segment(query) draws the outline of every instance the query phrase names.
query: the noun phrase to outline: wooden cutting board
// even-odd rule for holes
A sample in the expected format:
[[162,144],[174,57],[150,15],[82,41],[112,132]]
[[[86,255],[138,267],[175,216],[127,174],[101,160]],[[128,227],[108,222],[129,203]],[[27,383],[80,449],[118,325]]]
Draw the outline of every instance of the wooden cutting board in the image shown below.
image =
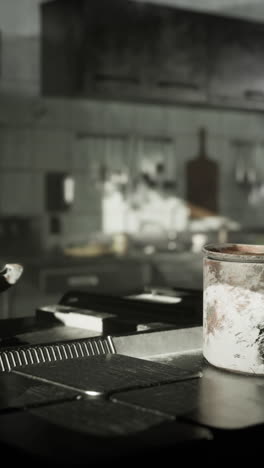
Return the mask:
[[199,149],[197,157],[188,161],[186,165],[186,198],[188,202],[199,207],[210,211],[214,214],[217,215],[219,211],[219,164],[208,157],[206,149],[206,133],[205,129],[201,129],[199,133]]

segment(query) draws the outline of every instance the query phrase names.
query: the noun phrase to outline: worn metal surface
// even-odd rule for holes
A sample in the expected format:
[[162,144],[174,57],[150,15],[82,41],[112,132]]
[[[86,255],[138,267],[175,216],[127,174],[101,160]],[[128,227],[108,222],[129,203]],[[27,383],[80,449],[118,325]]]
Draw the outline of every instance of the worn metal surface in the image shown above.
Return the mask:
[[[166,385],[161,388],[157,387],[126,392],[113,396],[113,399],[131,404],[148,408],[170,414],[182,420],[191,421],[214,430],[241,431],[261,424],[264,429],[264,378],[260,375],[247,375],[224,370],[211,365],[203,358],[202,351],[197,350],[186,353],[177,353],[157,358],[158,362],[179,368],[202,372],[202,378],[190,380],[180,383],[179,382]],[[230,443],[234,433],[229,432],[228,437]]]
[[26,366],[37,365],[48,363],[54,363],[58,361],[63,361],[71,359],[78,359],[84,357],[97,355],[114,353],[115,351],[110,337],[95,337],[97,338],[83,339],[74,341],[36,346],[27,346],[12,348],[4,350],[0,350],[0,372],[8,372],[14,369],[23,368]]
[[252,374],[264,374],[264,342],[263,338],[264,328],[264,246],[259,246],[239,244],[224,244],[214,245],[204,246],[204,292],[203,315],[203,353],[208,362],[216,366],[230,370]]
[[93,396],[106,396],[118,392],[138,388],[144,388],[167,383],[183,381],[191,379],[199,379],[202,373],[164,365],[156,362],[115,354],[105,354],[107,355],[89,356],[78,359],[53,362],[38,365],[26,366],[13,371],[17,375],[33,377],[47,383],[48,382],[67,389],[76,390],[81,394]]
[[[80,329],[80,338],[78,338],[78,329],[68,327],[55,327],[51,333],[54,343],[48,341],[49,333],[47,330],[40,332],[41,337],[46,339],[45,343],[36,345],[32,337],[33,333],[20,335],[18,336],[29,339],[34,344],[25,344],[0,348],[0,372],[6,372],[26,366],[37,365],[41,365],[45,363],[54,363],[57,361],[73,360],[84,357],[115,353],[133,357],[147,358],[150,356],[155,356],[179,352],[189,351],[195,349],[202,349],[202,327],[193,327],[182,329],[174,329],[139,332],[127,335],[89,337],[89,331],[86,332],[88,337],[83,339],[83,330]],[[76,336],[77,339],[65,340],[66,335],[64,331],[69,328],[69,335]],[[64,340],[60,341],[61,336]],[[38,331],[34,333],[38,335]]]
[[23,411],[27,409],[70,401],[74,401],[79,397],[79,393],[75,391],[61,387],[53,385],[48,382],[44,382],[27,375],[26,376],[18,375],[11,372],[9,373],[0,374],[0,415],[13,412],[14,411]]

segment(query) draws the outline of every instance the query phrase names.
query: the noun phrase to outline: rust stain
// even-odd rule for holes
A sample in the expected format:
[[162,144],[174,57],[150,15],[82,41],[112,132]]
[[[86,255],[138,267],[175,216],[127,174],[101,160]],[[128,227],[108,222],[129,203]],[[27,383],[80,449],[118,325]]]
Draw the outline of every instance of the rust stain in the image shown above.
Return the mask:
[[220,276],[222,268],[221,263],[216,261],[208,260],[207,263],[210,273],[214,274],[217,280],[219,276]]
[[212,282],[217,283],[221,282],[222,272],[222,266],[221,262],[208,259],[205,262],[205,266],[206,266],[208,270],[208,274],[210,275],[210,282],[212,285]]
[[256,291],[260,292],[264,290],[264,269],[262,264],[245,264],[229,262],[224,262],[207,259],[205,262],[204,276],[205,280],[205,285],[220,284],[227,284],[234,287],[240,287],[245,290]]
[[236,307],[236,311],[237,309],[238,313],[242,313],[244,309],[248,307],[249,306],[251,301],[250,301],[248,297],[247,299],[246,296],[241,302],[237,302]]
[[227,254],[242,255],[249,256],[264,255],[264,247],[262,246],[252,245],[236,244],[232,244],[228,246],[211,247],[210,250],[212,252]]
[[210,334],[214,334],[215,331],[220,329],[223,328],[224,320],[225,320],[224,316],[220,317],[218,316],[217,309],[217,304],[215,300],[214,304],[208,305],[206,311],[206,315],[207,333]]

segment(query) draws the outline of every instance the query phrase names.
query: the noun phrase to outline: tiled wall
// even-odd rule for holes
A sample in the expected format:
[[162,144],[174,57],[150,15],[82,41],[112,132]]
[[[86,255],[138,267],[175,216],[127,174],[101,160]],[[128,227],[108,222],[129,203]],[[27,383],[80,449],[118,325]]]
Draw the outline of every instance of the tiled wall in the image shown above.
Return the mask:
[[5,1],[0,2],[0,32],[1,36],[0,59],[0,92],[11,93],[25,95],[38,95],[40,87],[40,39],[41,29],[40,4],[42,0],[12,0],[11,2]]
[[15,92],[22,95],[38,95],[39,91],[39,77],[40,69],[39,65],[40,49],[40,42],[38,36],[30,36],[26,37],[22,36],[13,36],[5,35],[2,37],[1,52],[1,71],[0,90],[9,93]]
[[[42,225],[46,247],[56,244],[84,240],[87,234],[101,229],[101,192],[91,175],[91,160],[95,157],[90,150],[87,155],[78,153],[79,138],[89,138],[89,135],[122,135],[132,141],[143,136],[161,136],[171,138],[174,142],[176,165],[176,176],[180,196],[185,197],[185,165],[187,160],[196,156],[198,149],[197,130],[204,125],[208,131],[208,155],[218,161],[220,166],[220,213],[243,223],[262,226],[264,222],[261,216],[262,206],[254,208],[248,205],[246,195],[234,184],[234,154],[232,150],[232,139],[239,138],[261,141],[264,119],[261,114],[206,110],[202,110],[180,107],[169,107],[123,103],[99,102],[79,100],[52,100],[36,98],[8,97],[0,98],[0,193],[1,214],[17,214],[38,216]],[[49,232],[49,220],[44,205],[44,174],[51,170],[67,170],[73,172],[76,178],[76,201],[71,211],[61,215],[62,234],[53,236]]]

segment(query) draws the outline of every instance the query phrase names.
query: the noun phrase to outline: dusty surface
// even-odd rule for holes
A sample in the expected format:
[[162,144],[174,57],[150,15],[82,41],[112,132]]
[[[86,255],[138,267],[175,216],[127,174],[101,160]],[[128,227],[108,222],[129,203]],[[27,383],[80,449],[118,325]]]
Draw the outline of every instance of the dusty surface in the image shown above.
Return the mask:
[[204,282],[204,355],[210,363],[220,367],[250,373],[264,374],[264,342],[263,338],[264,320],[264,264],[246,264],[214,261],[205,259],[204,264],[205,269]]

